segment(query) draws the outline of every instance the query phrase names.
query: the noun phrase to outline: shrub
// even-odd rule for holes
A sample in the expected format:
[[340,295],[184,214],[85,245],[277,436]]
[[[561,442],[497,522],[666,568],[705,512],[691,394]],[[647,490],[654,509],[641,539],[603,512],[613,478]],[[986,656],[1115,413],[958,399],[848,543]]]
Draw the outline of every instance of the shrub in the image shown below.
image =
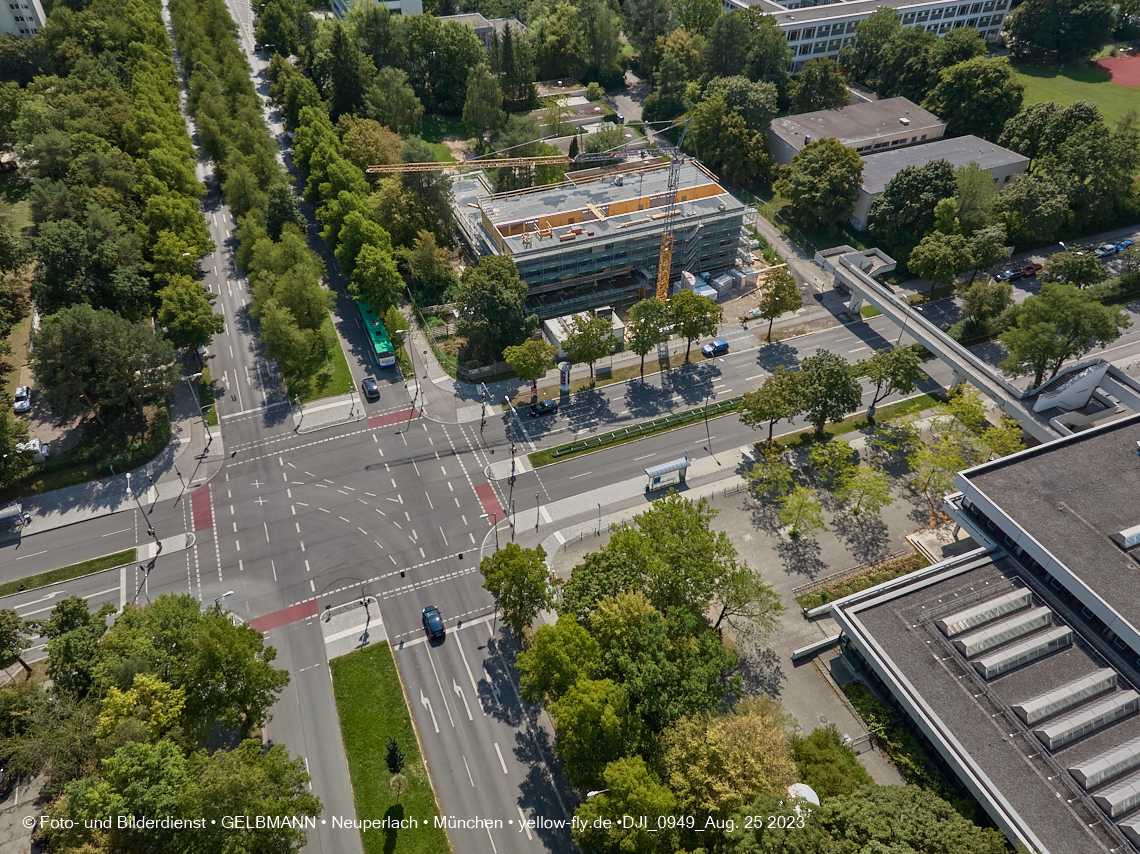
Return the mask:
[[586,94],[587,99],[591,101],[596,101],[601,100],[605,92],[605,91],[601,84],[597,82],[590,82],[587,87]]

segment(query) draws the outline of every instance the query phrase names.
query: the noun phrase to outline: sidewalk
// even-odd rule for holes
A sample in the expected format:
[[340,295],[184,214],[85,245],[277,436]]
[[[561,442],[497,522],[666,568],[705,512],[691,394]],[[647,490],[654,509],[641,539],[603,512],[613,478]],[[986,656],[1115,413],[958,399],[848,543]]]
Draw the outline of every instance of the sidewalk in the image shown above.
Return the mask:
[[171,406],[172,435],[169,445],[151,462],[131,472],[118,472],[112,476],[22,499],[20,503],[33,520],[24,530],[26,534],[34,534],[142,506],[147,507],[157,501],[172,499],[206,482],[217,472],[225,455],[220,427],[207,427],[199,411],[197,397],[192,384],[181,377],[176,385]]

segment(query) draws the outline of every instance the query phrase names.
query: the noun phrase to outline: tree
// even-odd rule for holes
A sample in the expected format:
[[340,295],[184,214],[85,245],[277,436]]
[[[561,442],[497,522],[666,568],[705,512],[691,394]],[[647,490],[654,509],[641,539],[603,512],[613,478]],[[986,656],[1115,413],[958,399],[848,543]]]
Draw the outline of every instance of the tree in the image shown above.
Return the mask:
[[1080,288],[1085,288],[1107,278],[1109,272],[1093,252],[1084,252],[1062,251],[1054,254],[1045,260],[1043,280],[1054,282],[1066,282]]
[[782,497],[790,491],[794,482],[794,471],[779,449],[770,445],[761,450],[760,455],[746,475],[751,485],[760,497]]
[[653,296],[637,302],[630,308],[626,326],[627,347],[641,357],[640,373],[643,378],[645,356],[654,348],[668,340],[668,335],[664,330],[668,320],[668,307]]
[[481,63],[471,69],[467,78],[466,97],[463,110],[463,119],[477,134],[481,141],[487,134],[496,130],[506,118],[502,108],[503,96],[498,82],[487,64]]
[[345,159],[364,172],[370,166],[400,163],[402,148],[402,141],[399,135],[375,120],[346,114],[341,116],[337,123],[337,129],[341,139],[341,152]]
[[559,699],[580,679],[594,677],[601,665],[601,650],[597,642],[571,614],[562,614],[554,625],[543,625],[537,629],[530,645],[516,657],[516,665],[519,675],[519,693],[527,702],[551,704]]
[[760,176],[765,176],[771,171],[770,144],[765,131],[752,129],[740,112],[729,110],[722,92],[714,91],[694,108],[692,129],[701,158],[711,166],[738,180],[751,181]]
[[1051,138],[1050,129],[1058,115],[1064,108],[1055,101],[1043,101],[1027,105],[1015,116],[1008,120],[998,141],[999,144],[1029,158],[1029,168],[1033,169],[1034,161],[1050,146]]
[[586,75],[605,81],[621,80],[622,73],[619,58],[622,46],[620,39],[621,27],[621,19],[616,9],[610,7],[606,0],[578,0],[577,6],[583,23],[583,41]]
[[27,423],[16,418],[6,405],[0,412],[0,488],[9,488],[32,467],[33,453],[17,451],[16,446],[27,442],[29,438]]
[[[107,418],[124,415],[129,405],[141,415],[145,405],[168,397],[175,380],[174,345],[142,324],[136,324],[106,309],[95,310],[81,303],[46,317],[34,337],[33,370],[44,397],[57,419],[68,420],[90,412],[102,426]],[[76,342],[83,342],[83,349],[76,350]]]
[[14,661],[19,659],[23,651],[31,646],[31,639],[25,636],[27,632],[24,621],[14,609],[0,609],[0,665],[6,667]]
[[805,225],[823,225],[833,233],[840,223],[850,218],[857,200],[863,172],[863,160],[853,149],[848,148],[833,137],[812,141],[796,154],[790,166],[782,170],[780,179],[775,184],[777,191],[791,200],[791,215]]
[[702,335],[715,335],[719,323],[722,317],[722,309],[710,298],[698,295],[691,291],[683,289],[670,297],[668,307],[675,331],[687,341],[685,363],[689,362],[691,343]]
[[586,41],[582,16],[577,7],[568,3],[553,3],[532,10],[528,25],[531,42],[535,45],[535,63],[539,80],[564,76],[579,77],[587,66]]
[[890,494],[890,482],[886,473],[879,466],[869,465],[856,465],[838,479],[835,490],[836,497],[845,503],[853,514],[859,515],[864,511],[875,516],[882,508],[891,504],[893,500]]
[[1046,57],[1055,62],[1067,63],[1091,59],[1111,39],[1116,20],[1113,5],[1109,0],[1028,0],[1010,14],[1006,24],[1006,38],[1012,54],[1017,57]]
[[958,206],[956,199],[947,198],[939,201],[935,206],[935,221],[934,230],[947,235],[959,233],[959,221],[957,215]]
[[294,224],[299,230],[304,230],[306,223],[299,206],[299,200],[292,186],[285,183],[276,183],[269,188],[266,215],[266,229],[270,237],[275,240],[279,239],[283,227],[287,224]]
[[730,77],[744,69],[751,46],[751,32],[742,15],[734,10],[718,16],[707,32],[706,61],[709,76],[713,78]]
[[223,315],[214,313],[206,291],[195,281],[187,277],[179,279],[156,293],[161,302],[157,317],[166,329],[168,337],[176,348],[193,348],[197,353],[197,348],[211,343],[213,336],[224,331],[225,324]]
[[925,237],[911,252],[907,260],[907,267],[913,275],[932,281],[931,294],[937,285],[951,285],[957,276],[975,266],[970,251],[969,243],[964,236],[957,234],[946,234],[936,231]]
[[405,768],[405,756],[403,751],[396,738],[390,735],[386,740],[385,763],[390,774],[398,774]]
[[674,56],[684,68],[683,79],[687,81],[700,78],[705,69],[705,47],[707,42],[704,36],[684,26],[673,28],[660,44],[659,49],[663,56],[668,55]]
[[810,786],[823,800],[848,795],[861,788],[873,785],[874,781],[859,761],[854,750],[842,741],[839,733],[834,724],[829,724],[825,727],[816,727],[808,736],[792,735],[790,747],[800,780]]
[[679,812],[697,817],[697,827],[708,827],[709,818],[723,821],[749,805],[762,793],[785,794],[789,785],[797,781],[796,769],[791,753],[786,725],[787,715],[775,700],[764,697],[741,701],[725,716],[704,715],[683,718],[662,736],[662,763],[668,787],[675,795]]
[[850,93],[845,84],[843,76],[837,63],[831,57],[818,57],[809,60],[800,71],[791,80],[788,91],[791,113],[796,114],[844,107],[850,104]]
[[542,340],[531,339],[521,345],[506,347],[503,352],[503,360],[509,364],[521,381],[533,384],[553,366],[558,353],[558,349]]
[[976,163],[971,163],[955,170],[954,177],[956,190],[957,214],[962,232],[968,236],[986,226],[989,219],[990,208],[998,190],[991,174]]
[[910,347],[897,347],[878,350],[869,358],[860,363],[869,381],[875,384],[875,391],[869,409],[874,410],[882,398],[892,393],[909,394],[922,381],[921,360],[917,349]]
[[404,288],[394,259],[390,253],[380,246],[370,243],[362,246],[357,256],[348,288],[350,295],[359,302],[367,303],[375,314],[381,316],[399,301]]
[[1000,223],[979,229],[969,237],[968,251],[972,261],[973,273],[971,277],[971,283],[978,271],[988,269],[997,263],[1009,257],[1010,251],[1007,245],[1007,235],[1005,226]]
[[[606,766],[600,779],[605,792],[584,801],[577,809],[573,836],[581,849],[603,852],[628,852],[632,854],[673,854],[677,849],[677,831],[668,818],[676,814],[676,801],[669,788],[661,784],[641,756],[630,756],[613,761]],[[639,816],[636,822],[623,822],[624,816]]]
[[803,299],[794,277],[787,269],[783,268],[769,272],[766,276],[759,304],[760,318],[770,320],[766,339],[770,344],[772,328],[775,319],[788,312],[793,312],[802,307]]
[[484,577],[484,588],[495,597],[503,612],[504,620],[520,639],[541,610],[552,608],[553,596],[548,570],[545,563],[546,553],[540,545],[532,549],[523,549],[516,543],[512,542],[482,560],[479,568]]
[[367,86],[376,76],[376,70],[370,59],[362,53],[350,36],[347,28],[339,21],[334,23],[329,48],[329,115],[335,122],[342,114],[359,114],[367,102]]
[[671,17],[671,5],[669,0],[627,0],[624,7],[625,24],[623,28],[630,42],[639,53],[642,66],[654,70],[661,60],[657,48],[659,38],[662,42],[672,26]]
[[473,352],[490,361],[498,361],[505,347],[524,342],[537,326],[537,318],[524,316],[524,307],[527,294],[527,285],[520,277],[513,261],[501,256],[486,256],[475,265],[467,267],[463,272],[456,297],[459,333],[466,337]]
[[628,695],[624,688],[612,680],[580,678],[557,700],[550,705],[549,710],[556,729],[556,747],[565,764],[567,778],[573,785],[584,788],[598,783],[608,762],[634,752],[639,738],[636,718],[630,713]]
[[721,630],[722,624],[732,628],[736,637],[743,638],[761,639],[769,635],[776,627],[777,619],[785,610],[778,594],[762,581],[760,574],[745,564],[738,564],[722,577],[713,596],[713,629]]
[[954,132],[966,134],[975,134],[989,140],[996,140],[1009,119],[1018,113],[1023,102],[1024,88],[1007,58],[975,57],[941,71],[938,82],[923,105],[947,121]]
[[813,444],[809,456],[810,465],[812,469],[822,481],[829,481],[833,485],[849,474],[853,466],[851,459],[855,453],[847,442],[835,439],[828,439]]
[[1013,304],[1011,282],[998,282],[985,278],[972,283],[963,295],[963,312],[974,324],[985,327],[988,323],[998,317]]
[[1009,236],[1019,244],[1051,242],[1059,230],[1069,209],[1068,196],[1062,184],[1048,177],[1034,173],[1023,173],[1015,178],[1010,185],[998,193],[993,204],[994,216],[1004,221]]
[[419,128],[425,108],[415,91],[408,83],[408,74],[402,69],[386,66],[380,68],[369,91],[370,117],[400,134],[406,134],[414,132]]
[[781,523],[786,526],[790,537],[796,539],[804,535],[810,535],[818,530],[828,530],[823,520],[821,505],[810,488],[797,484],[790,492],[780,498],[778,502],[779,506],[778,517]]
[[435,305],[449,300],[458,284],[458,279],[453,268],[447,251],[438,246],[434,232],[422,230],[415,237],[411,252],[408,256],[408,265],[415,282],[419,296],[429,305]]
[[594,376],[594,365],[596,361],[612,353],[615,343],[612,321],[605,317],[595,316],[584,318],[577,315],[572,321],[572,330],[562,343],[562,348],[571,362],[589,364],[591,381]]
[[[775,85],[766,81],[754,82],[742,75],[716,77],[710,80],[705,89],[706,100],[716,94],[721,95],[728,110],[739,114],[750,129],[761,132],[766,132],[771,120],[779,114],[778,103],[778,92]],[[729,19],[735,18],[735,13],[723,17]]]
[[882,55],[886,46],[894,39],[901,30],[901,19],[899,13],[889,8],[881,8],[857,24],[854,35],[850,41],[841,48],[839,56],[839,64],[847,70],[852,79],[866,84],[874,90],[882,83],[880,68]]
[[268,0],[262,7],[256,23],[255,32],[258,41],[274,45],[276,55],[289,56],[297,52],[299,36],[296,11],[292,3],[282,0]]
[[830,421],[839,421],[861,405],[862,388],[852,373],[851,366],[840,357],[826,350],[820,350],[815,354],[804,359],[800,363],[799,391],[801,396],[802,410],[809,422],[814,425],[816,436],[822,435],[824,425]]
[[713,25],[722,15],[721,5],[715,0],[671,0],[674,13],[680,26],[694,33],[706,36]]
[[1103,305],[1090,294],[1070,284],[1048,282],[1043,285],[1039,294],[1030,297],[1018,308],[1014,324],[1000,336],[1010,355],[997,366],[1004,372],[1014,376],[1023,373],[1033,373],[1035,386],[1041,385],[1046,370],[1051,370],[1050,377],[1055,376],[1066,359],[1082,357],[1096,347],[1105,345],[1117,339],[1121,330],[1131,325],[1126,313],[1116,307]]
[[896,249],[911,250],[934,226],[934,208],[940,200],[954,196],[956,191],[954,170],[948,161],[940,159],[929,162],[922,166],[905,166],[886,185],[882,194],[877,197],[872,204],[868,221],[868,226],[875,238]]
[[404,345],[405,335],[410,327],[407,319],[397,305],[391,305],[384,314],[383,321],[392,343],[395,348],[399,348]]
[[921,442],[906,459],[912,475],[908,486],[925,501],[932,518],[939,512],[945,495],[952,491],[954,480],[958,472],[967,467],[968,463],[961,441],[950,433],[934,437],[929,442]]
[[883,48],[879,56],[880,82],[876,88],[880,94],[891,97],[902,96],[921,103],[938,79],[939,67],[934,65],[932,53],[940,38],[922,25],[902,28]]
[[770,82],[776,86],[782,97],[786,97],[789,80],[789,69],[792,63],[793,52],[784,33],[777,24],[773,15],[764,13],[759,6],[750,8],[741,12],[752,33],[752,42],[745,70],[746,75],[753,80]]
[[772,444],[775,424],[781,420],[791,420],[802,411],[802,403],[799,385],[799,373],[788,371],[780,364],[755,392],[744,393],[741,409],[740,421],[747,426],[757,428],[768,422],[768,445]]

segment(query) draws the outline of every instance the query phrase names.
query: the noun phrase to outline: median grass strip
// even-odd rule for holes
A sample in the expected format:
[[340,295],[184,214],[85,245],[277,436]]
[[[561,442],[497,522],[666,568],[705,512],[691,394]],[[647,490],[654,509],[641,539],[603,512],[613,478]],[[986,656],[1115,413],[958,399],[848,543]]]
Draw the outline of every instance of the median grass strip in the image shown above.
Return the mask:
[[535,468],[595,451],[634,441],[695,423],[705,417],[713,418],[735,412],[740,408],[742,397],[738,396],[703,406],[633,425],[629,427],[563,445],[556,448],[534,452],[527,457]]
[[[436,854],[450,850],[445,830],[433,826],[439,813],[420,752],[390,646],[384,642],[330,661],[334,684],[334,692],[355,800],[357,819],[371,821],[413,819],[420,823],[418,828],[401,830],[394,827],[361,832],[364,854]],[[386,745],[389,736],[394,737],[402,748],[405,759],[403,774],[407,779],[407,787],[398,798],[390,786],[391,775],[385,763]]]
[[54,570],[0,584],[0,597],[10,595],[17,592],[35,589],[66,580],[133,563],[137,557],[137,550],[133,548],[92,559]]

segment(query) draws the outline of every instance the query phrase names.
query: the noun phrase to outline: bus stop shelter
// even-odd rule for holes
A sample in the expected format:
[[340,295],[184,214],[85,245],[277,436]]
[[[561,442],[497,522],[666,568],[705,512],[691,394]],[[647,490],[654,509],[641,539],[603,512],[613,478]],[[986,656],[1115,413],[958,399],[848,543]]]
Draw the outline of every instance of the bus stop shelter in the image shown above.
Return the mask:
[[685,483],[687,470],[691,463],[687,453],[684,457],[649,467],[644,470],[647,477],[646,492],[650,492],[665,488],[673,485]]

